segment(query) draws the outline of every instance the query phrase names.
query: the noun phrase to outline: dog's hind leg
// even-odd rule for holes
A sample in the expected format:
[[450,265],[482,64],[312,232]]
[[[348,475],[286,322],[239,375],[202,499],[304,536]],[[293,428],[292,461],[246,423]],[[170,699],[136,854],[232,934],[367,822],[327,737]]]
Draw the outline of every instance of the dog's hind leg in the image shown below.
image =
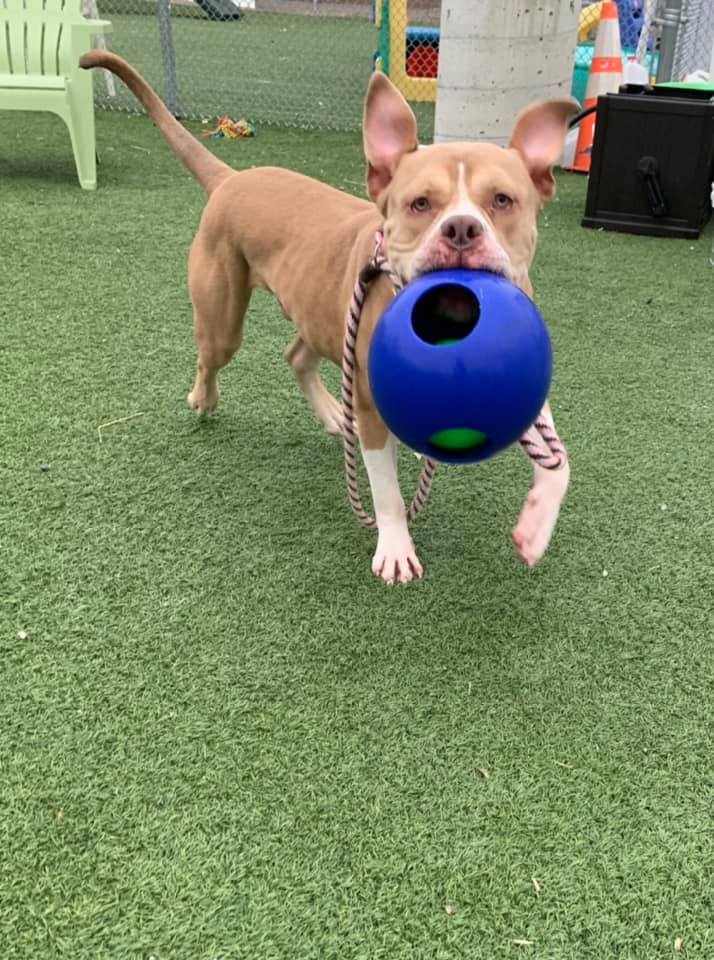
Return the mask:
[[308,346],[301,337],[297,336],[286,352],[286,358],[296,375],[304,395],[327,432],[332,435],[342,435],[343,430],[342,426],[343,420],[341,406],[325,387],[319,375],[320,356]]
[[219,257],[207,256],[198,243],[193,245],[189,266],[189,283],[194,312],[194,332],[198,355],[196,377],[193,389],[188,395],[189,406],[201,415],[214,411],[218,401],[217,373],[233,356],[241,345],[244,317],[251,295],[248,264],[238,255],[228,264]]

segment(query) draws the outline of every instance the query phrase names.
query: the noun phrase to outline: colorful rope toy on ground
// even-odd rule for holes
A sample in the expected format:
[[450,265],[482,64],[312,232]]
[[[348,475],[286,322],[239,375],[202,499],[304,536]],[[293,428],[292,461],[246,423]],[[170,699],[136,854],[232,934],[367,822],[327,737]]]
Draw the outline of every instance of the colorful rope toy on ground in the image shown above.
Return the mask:
[[211,138],[240,139],[249,138],[255,136],[256,132],[255,126],[244,119],[233,121],[228,116],[218,117],[218,124],[215,130],[205,132],[202,137],[205,139]]

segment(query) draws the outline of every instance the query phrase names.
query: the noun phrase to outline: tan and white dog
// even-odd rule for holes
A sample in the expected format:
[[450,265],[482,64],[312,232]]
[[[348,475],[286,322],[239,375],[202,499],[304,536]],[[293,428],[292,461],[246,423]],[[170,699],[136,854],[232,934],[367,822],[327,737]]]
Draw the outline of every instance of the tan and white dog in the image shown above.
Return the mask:
[[[373,253],[375,231],[383,226],[387,259],[405,283],[420,274],[440,268],[488,269],[503,275],[532,295],[528,271],[535,251],[538,210],[555,192],[552,167],[562,152],[568,121],[578,105],[567,99],[537,103],[518,116],[508,148],[487,144],[455,143],[418,148],[415,117],[403,97],[385,76],[376,72],[369,81],[364,110],[363,134],[369,201],[359,199],[304,176],[280,168],[258,168],[236,172],[216,158],[171,116],[157,95],[130,65],[112,53],[95,51],[81,58],[83,68],[104,67],[119,76],[139,99],[175,153],[206,191],[208,199],[189,257],[189,283],[198,356],[196,380],[187,400],[200,415],[214,411],[218,400],[217,375],[241,345],[244,316],[254,287],[271,290],[297,334],[286,354],[306,398],[329,433],[342,433],[341,408],[319,379],[321,357],[340,365],[346,313],[357,274]],[[365,304],[357,348],[356,415],[378,526],[378,542],[371,569],[388,583],[407,582],[423,573],[407,525],[397,474],[396,443],[372,402],[365,360],[374,326],[393,292],[386,276],[378,278]],[[549,473],[535,465],[534,481],[512,535],[518,555],[529,565],[536,564],[548,546],[568,483],[568,468]]]

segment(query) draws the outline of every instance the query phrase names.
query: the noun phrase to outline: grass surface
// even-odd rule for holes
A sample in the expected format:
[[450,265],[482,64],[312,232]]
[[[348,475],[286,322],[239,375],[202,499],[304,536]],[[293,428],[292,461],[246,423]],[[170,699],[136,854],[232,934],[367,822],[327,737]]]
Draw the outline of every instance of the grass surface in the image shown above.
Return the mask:
[[[316,426],[281,355],[291,331],[268,295],[254,297],[243,351],[224,373],[220,415],[202,424],[184,406],[194,360],[184,262],[204,201],[145,119],[99,114],[100,190],[88,195],[76,186],[66,132],[54,119],[0,114],[0,371],[2,375],[0,654],[0,956],[4,959],[140,960],[495,960],[519,956],[551,960],[710,960],[714,954],[713,724],[711,436],[713,423],[710,235],[696,244],[582,231],[584,181],[564,175],[543,227],[534,282],[556,349],[553,404],[573,462],[573,486],[552,548],[541,568],[529,572],[514,559],[508,535],[528,486],[529,467],[515,451],[481,467],[440,469],[428,508],[414,530],[427,576],[407,589],[387,589],[368,573],[374,537],[352,521],[343,486],[340,448]],[[256,140],[215,146],[233,164],[283,163],[356,191],[362,175],[358,137],[262,131]],[[413,487],[417,465],[406,456],[404,487]],[[143,414],[108,428],[98,443],[98,423]]]

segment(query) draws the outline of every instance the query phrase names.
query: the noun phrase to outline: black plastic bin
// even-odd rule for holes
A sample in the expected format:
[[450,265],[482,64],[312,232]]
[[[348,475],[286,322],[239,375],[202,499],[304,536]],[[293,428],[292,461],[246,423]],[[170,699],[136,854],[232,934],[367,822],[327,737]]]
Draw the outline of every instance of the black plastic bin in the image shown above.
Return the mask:
[[711,215],[710,189],[714,176],[714,104],[711,90],[661,86],[652,88],[623,87],[618,94],[608,94],[598,99],[595,136],[583,226],[631,233],[690,238],[697,238]]

